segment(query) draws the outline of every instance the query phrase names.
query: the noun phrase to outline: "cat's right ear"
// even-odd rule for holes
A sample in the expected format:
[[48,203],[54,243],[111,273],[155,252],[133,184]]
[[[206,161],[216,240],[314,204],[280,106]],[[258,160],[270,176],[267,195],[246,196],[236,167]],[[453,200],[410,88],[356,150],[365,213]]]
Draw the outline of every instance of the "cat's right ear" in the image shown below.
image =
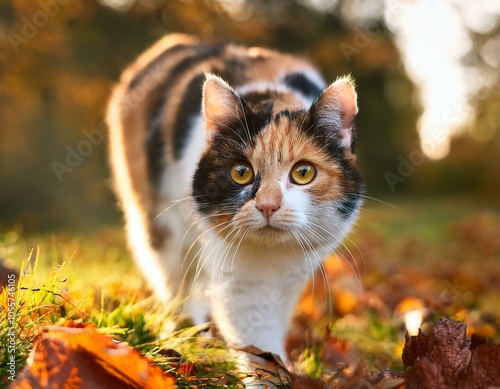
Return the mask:
[[237,94],[226,82],[216,75],[210,74],[206,74],[206,79],[203,86],[203,114],[205,121],[205,126],[209,140],[222,128],[227,125],[226,123],[233,121],[241,116],[242,107],[240,98]]

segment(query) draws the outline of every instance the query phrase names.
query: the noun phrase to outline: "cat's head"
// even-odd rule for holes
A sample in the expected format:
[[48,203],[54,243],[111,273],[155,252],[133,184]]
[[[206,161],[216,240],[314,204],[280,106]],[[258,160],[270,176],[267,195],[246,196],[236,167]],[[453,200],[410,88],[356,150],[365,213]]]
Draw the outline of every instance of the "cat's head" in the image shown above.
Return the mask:
[[300,246],[307,249],[325,245],[333,248],[348,231],[360,207],[363,188],[354,151],[354,120],[358,110],[354,88],[350,78],[339,79],[324,91],[311,106],[307,107],[290,91],[271,90],[239,94],[217,76],[208,75],[203,88],[203,109],[208,142],[193,179],[193,193],[198,212],[221,237],[266,246]]

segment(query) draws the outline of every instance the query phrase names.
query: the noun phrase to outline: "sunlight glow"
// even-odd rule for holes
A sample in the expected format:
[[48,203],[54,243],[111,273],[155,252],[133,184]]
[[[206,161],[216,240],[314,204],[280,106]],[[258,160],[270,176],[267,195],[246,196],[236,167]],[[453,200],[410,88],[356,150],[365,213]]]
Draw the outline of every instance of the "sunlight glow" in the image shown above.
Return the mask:
[[424,303],[421,299],[414,297],[406,297],[400,301],[400,303],[395,307],[395,312],[399,317],[403,319],[409,335],[412,336],[418,335],[419,331],[421,325],[426,311]]
[[404,318],[405,325],[410,336],[414,336],[418,335],[420,327],[422,323],[423,316],[422,311],[421,309],[415,309],[409,311],[405,313]]
[[449,2],[432,0],[417,0],[400,5],[398,14],[385,14],[388,25],[397,33],[396,40],[401,51],[407,72],[420,90],[420,97],[423,108],[423,113],[419,120],[418,125],[422,149],[427,156],[437,159],[445,157],[449,150],[449,143],[451,135],[457,131],[456,127],[468,118],[469,107],[467,99],[466,81],[463,67],[459,66],[459,61],[471,49],[471,41],[465,30],[458,14]]
[[314,9],[320,12],[327,12],[332,10],[338,4],[339,0],[299,0],[301,3]]
[[136,1],[134,0],[98,0],[98,2],[115,10],[119,11],[124,12],[130,9],[134,3]]
[[246,0],[217,0],[224,9],[226,11],[227,11],[234,20],[241,21],[247,20],[251,15],[251,9],[248,5]]
[[[395,39],[401,53],[407,73],[418,88],[423,112],[417,123],[422,150],[429,157],[435,159],[443,158],[448,154],[451,139],[470,124],[475,114],[470,102],[470,98],[484,86],[479,74],[466,65],[463,60],[472,48],[472,41],[469,33],[469,29],[478,33],[484,33],[490,31],[499,23],[500,7],[492,1],[485,0],[472,2],[465,0],[416,0],[409,2],[390,0],[384,0],[386,6],[384,15],[387,25],[395,35]],[[485,49],[484,57],[491,58],[491,47]],[[492,47],[496,47],[496,42],[491,42]]]

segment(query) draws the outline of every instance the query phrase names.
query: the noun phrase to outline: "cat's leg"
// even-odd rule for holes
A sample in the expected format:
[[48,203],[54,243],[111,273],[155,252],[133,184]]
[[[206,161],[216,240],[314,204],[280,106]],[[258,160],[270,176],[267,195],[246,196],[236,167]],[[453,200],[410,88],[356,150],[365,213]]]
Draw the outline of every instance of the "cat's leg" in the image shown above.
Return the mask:
[[[212,281],[212,314],[221,334],[232,349],[240,350],[237,354],[240,367],[255,372],[257,366],[266,362],[248,350],[248,346],[254,346],[264,351],[278,355],[283,362],[288,362],[288,357],[284,348],[284,341],[297,300],[312,270],[300,253],[275,251],[271,252],[247,252],[236,249],[234,260],[224,260],[225,256],[215,255],[220,266],[214,266]],[[257,385],[266,385],[272,387],[271,383],[279,384],[286,380],[287,375],[283,368],[276,365],[277,370],[265,378],[259,378],[259,374],[253,374],[244,382],[249,387],[260,387]]]
[[[196,225],[190,224],[185,208],[177,206],[170,207],[164,206],[159,208],[158,216],[155,221],[158,228],[165,232],[165,240],[158,249],[161,260],[161,266],[164,277],[165,286],[172,299],[181,305],[181,313],[195,324],[202,324],[208,321],[210,307],[210,303],[207,291],[207,280],[206,275],[200,268],[198,262],[200,250]],[[151,275],[154,280],[155,275]]]
[[279,355],[283,361],[288,360],[284,348],[284,340],[295,304],[302,288],[293,286],[284,288],[282,283],[280,286],[279,280],[263,283],[250,279],[235,279],[228,276],[228,280],[214,287],[212,301],[214,318],[223,336],[230,345],[238,347],[253,346],[257,347],[264,351],[270,352]]
[[199,243],[200,239],[196,228],[192,228],[186,233],[185,242],[183,246],[183,261],[185,269],[185,281],[184,285],[186,298],[183,307],[183,313],[190,318],[195,325],[203,324],[208,322],[210,318],[210,299],[208,287],[208,276],[200,260],[203,249],[203,245]]
[[170,233],[169,227],[152,226],[151,222],[146,214],[137,206],[136,202],[129,201],[125,203],[124,210],[127,220],[126,227],[129,245],[136,263],[144,277],[158,299],[165,303],[171,301],[175,294],[170,282],[168,274],[164,266],[162,253],[160,248],[168,246],[168,237]]
[[154,215],[148,215],[137,206],[136,202],[128,201],[124,209],[126,215],[128,240],[135,260],[144,277],[158,300],[167,305],[176,298],[182,298],[181,285],[184,273],[182,269],[181,246],[184,226],[185,222],[178,210],[172,209],[167,212],[167,200],[156,208]]
[[230,256],[231,260],[219,259],[220,267],[214,266],[211,284],[213,296],[212,295],[213,314],[223,336],[230,344],[240,347],[253,345],[263,350],[278,354],[283,360],[287,359],[284,349],[284,340],[295,305],[310,273],[300,253],[283,253],[278,250],[271,252],[253,252],[245,253],[244,250],[238,250],[234,259]]
[[240,370],[248,372],[248,377],[243,380],[247,388],[274,388],[289,381],[288,371],[283,365],[260,355],[258,350],[254,351],[250,346],[254,346],[265,352],[270,352],[278,356],[285,363],[289,360],[284,348],[284,341],[295,304],[301,289],[301,285],[286,285],[281,274],[273,279],[260,280],[252,279],[251,272],[248,277],[228,278],[225,282],[218,284],[213,292],[212,307],[214,319],[221,333],[235,354]]

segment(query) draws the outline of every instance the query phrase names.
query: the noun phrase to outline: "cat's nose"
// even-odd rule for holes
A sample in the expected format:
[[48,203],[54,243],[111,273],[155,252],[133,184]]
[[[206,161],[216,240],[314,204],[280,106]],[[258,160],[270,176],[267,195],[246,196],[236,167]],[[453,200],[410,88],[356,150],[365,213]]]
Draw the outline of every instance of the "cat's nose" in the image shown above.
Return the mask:
[[274,212],[280,208],[283,198],[283,194],[278,184],[263,184],[256,194],[255,203],[256,207],[264,216],[268,221]]
[[271,201],[267,201],[257,202],[256,207],[258,210],[262,212],[265,217],[265,218],[269,220],[273,212],[274,212],[280,208],[280,204],[276,201]]

